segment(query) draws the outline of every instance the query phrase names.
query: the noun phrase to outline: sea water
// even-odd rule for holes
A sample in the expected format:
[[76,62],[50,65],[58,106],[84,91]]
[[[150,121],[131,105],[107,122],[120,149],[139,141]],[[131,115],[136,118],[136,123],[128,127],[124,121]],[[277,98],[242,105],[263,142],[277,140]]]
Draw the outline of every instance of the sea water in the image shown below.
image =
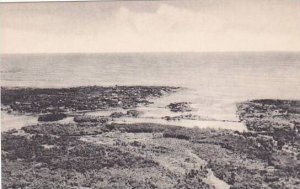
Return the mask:
[[[160,117],[179,115],[169,111],[165,106],[172,102],[190,102],[193,109],[192,114],[209,119],[218,121],[216,122],[197,122],[190,120],[171,123],[190,127],[206,125],[207,127],[221,125],[220,121],[227,120],[230,125],[237,124],[236,103],[247,100],[267,98],[278,99],[300,99],[300,53],[292,52],[211,52],[207,53],[111,53],[89,54],[19,54],[1,55],[1,85],[9,87],[63,87],[97,85],[102,86],[127,85],[162,86],[176,86],[185,88],[179,92],[157,99],[152,99],[155,103],[147,107],[138,107],[144,112],[143,119],[127,119],[117,120],[121,122],[155,122],[168,123]],[[236,128],[245,129],[240,126],[234,126]]]

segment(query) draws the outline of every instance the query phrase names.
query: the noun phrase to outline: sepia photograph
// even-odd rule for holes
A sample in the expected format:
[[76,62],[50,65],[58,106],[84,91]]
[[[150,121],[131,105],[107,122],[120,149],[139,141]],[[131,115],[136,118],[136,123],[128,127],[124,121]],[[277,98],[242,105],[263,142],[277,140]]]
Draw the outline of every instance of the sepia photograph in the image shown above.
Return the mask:
[[55,1],[51,0],[35,2],[0,2],[1,139],[1,189],[300,189],[300,0],[151,0]]

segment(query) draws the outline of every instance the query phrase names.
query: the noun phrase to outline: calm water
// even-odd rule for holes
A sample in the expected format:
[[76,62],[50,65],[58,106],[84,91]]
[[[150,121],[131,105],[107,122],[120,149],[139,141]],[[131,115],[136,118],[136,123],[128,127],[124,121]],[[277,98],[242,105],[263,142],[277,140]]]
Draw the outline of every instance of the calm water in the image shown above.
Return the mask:
[[146,117],[157,117],[168,114],[164,108],[167,103],[177,101],[189,101],[193,103],[194,113],[203,117],[207,117],[217,119],[236,120],[235,107],[236,102],[250,99],[261,98],[300,99],[300,53],[131,53],[125,54],[51,54],[29,55],[6,55],[1,57],[1,86],[8,86],[45,87],[63,87],[89,85],[100,85],[104,86],[121,85],[162,85],[187,87],[186,91],[156,100],[154,105],[146,110]]

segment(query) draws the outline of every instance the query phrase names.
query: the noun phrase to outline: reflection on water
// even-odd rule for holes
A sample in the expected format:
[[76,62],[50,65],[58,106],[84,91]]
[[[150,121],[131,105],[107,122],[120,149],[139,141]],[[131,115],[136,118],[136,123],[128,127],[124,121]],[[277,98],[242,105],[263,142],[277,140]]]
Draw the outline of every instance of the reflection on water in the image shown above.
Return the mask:
[[170,121],[169,121],[161,119],[149,118],[119,118],[114,121],[116,123],[153,123],[166,125],[183,126],[181,127],[196,128],[194,127],[202,128],[221,129],[226,129],[238,131],[246,131],[247,129],[245,125],[241,122],[232,122],[214,121],[210,121],[190,120]]
[[[244,131],[247,130],[245,126],[242,122],[238,122],[236,117],[233,112],[227,111],[223,114],[212,112],[210,113],[209,107],[205,110],[199,111],[195,105],[195,103],[192,111],[187,113],[175,112],[170,111],[166,106],[172,102],[177,102],[183,100],[188,100],[193,102],[193,95],[185,95],[187,90],[183,90],[176,93],[169,95],[167,95],[161,98],[156,98],[152,99],[153,103],[147,106],[140,106],[135,109],[141,112],[141,114],[139,117],[130,117],[126,116],[118,118],[113,118],[112,122],[117,123],[153,123],[165,125],[170,125],[186,127],[191,128],[196,127],[201,128],[224,129],[228,129],[240,131]],[[1,120],[1,130],[6,131],[13,128],[18,129],[25,126],[29,125],[38,124],[37,117],[38,116],[26,115],[9,114],[1,110],[2,119]],[[119,108],[111,108],[113,109],[86,112],[81,114],[105,117],[111,116],[110,115],[115,112],[121,112],[126,115],[127,110]],[[169,116],[171,117],[183,115],[188,115],[187,114],[198,115],[201,119],[190,120],[186,119],[174,120],[169,121],[162,118],[165,116]],[[73,117],[68,117],[62,120],[53,123],[74,123]]]
[[[42,122],[39,122],[38,120],[38,116],[30,115],[11,114],[8,113],[4,111],[1,111],[1,132],[3,131],[7,131],[11,129],[20,129],[23,127],[30,125],[35,125]],[[74,123],[73,118],[74,117],[68,117],[64,119],[59,121],[51,122],[54,123]]]
[[1,131],[6,131],[12,129],[19,129],[25,126],[30,125],[34,125],[38,123],[37,116],[27,115],[9,114],[4,111],[1,111]]
[[[185,113],[177,112],[172,112],[166,107],[169,103],[174,102],[179,102],[183,100],[189,100],[193,102],[192,95],[187,95],[187,91],[190,92],[189,90],[183,90],[176,93],[159,98],[151,99],[155,103],[145,106],[140,106],[135,109],[143,113],[138,117],[126,117],[114,118],[112,122],[119,123],[152,123],[166,125],[170,125],[186,127],[191,128],[195,127],[202,128],[223,129],[227,129],[239,131],[243,131],[247,130],[246,126],[241,122],[239,122],[235,113],[235,106],[233,103],[230,108],[233,108],[233,112],[229,111],[226,111],[222,114],[214,112],[208,108],[205,110],[198,111],[200,110],[194,105],[193,111]],[[115,112],[121,112],[126,115],[127,110],[121,109],[110,109],[108,110],[104,110],[85,113],[85,115],[102,116],[108,116]],[[171,121],[162,118],[165,116],[169,116],[171,117],[183,115],[187,115],[190,114],[195,115],[202,118],[200,121],[199,119],[193,120],[183,119]]]

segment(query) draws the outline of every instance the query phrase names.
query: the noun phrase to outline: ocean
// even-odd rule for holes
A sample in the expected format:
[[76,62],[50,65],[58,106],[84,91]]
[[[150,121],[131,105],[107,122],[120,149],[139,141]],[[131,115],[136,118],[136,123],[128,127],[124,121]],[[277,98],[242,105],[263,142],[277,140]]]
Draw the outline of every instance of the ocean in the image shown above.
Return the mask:
[[[106,86],[122,85],[173,86],[183,87],[185,90],[173,95],[156,100],[156,107],[162,108],[170,102],[179,101],[184,101],[191,102],[197,115],[214,119],[236,121],[236,103],[242,101],[261,98],[292,99],[300,99],[300,53],[292,52],[211,52],[207,53],[119,53],[85,54],[37,54],[1,55],[1,85],[11,87],[64,87],[93,85]],[[156,116],[161,116],[159,110],[155,109],[149,114],[156,112]]]

